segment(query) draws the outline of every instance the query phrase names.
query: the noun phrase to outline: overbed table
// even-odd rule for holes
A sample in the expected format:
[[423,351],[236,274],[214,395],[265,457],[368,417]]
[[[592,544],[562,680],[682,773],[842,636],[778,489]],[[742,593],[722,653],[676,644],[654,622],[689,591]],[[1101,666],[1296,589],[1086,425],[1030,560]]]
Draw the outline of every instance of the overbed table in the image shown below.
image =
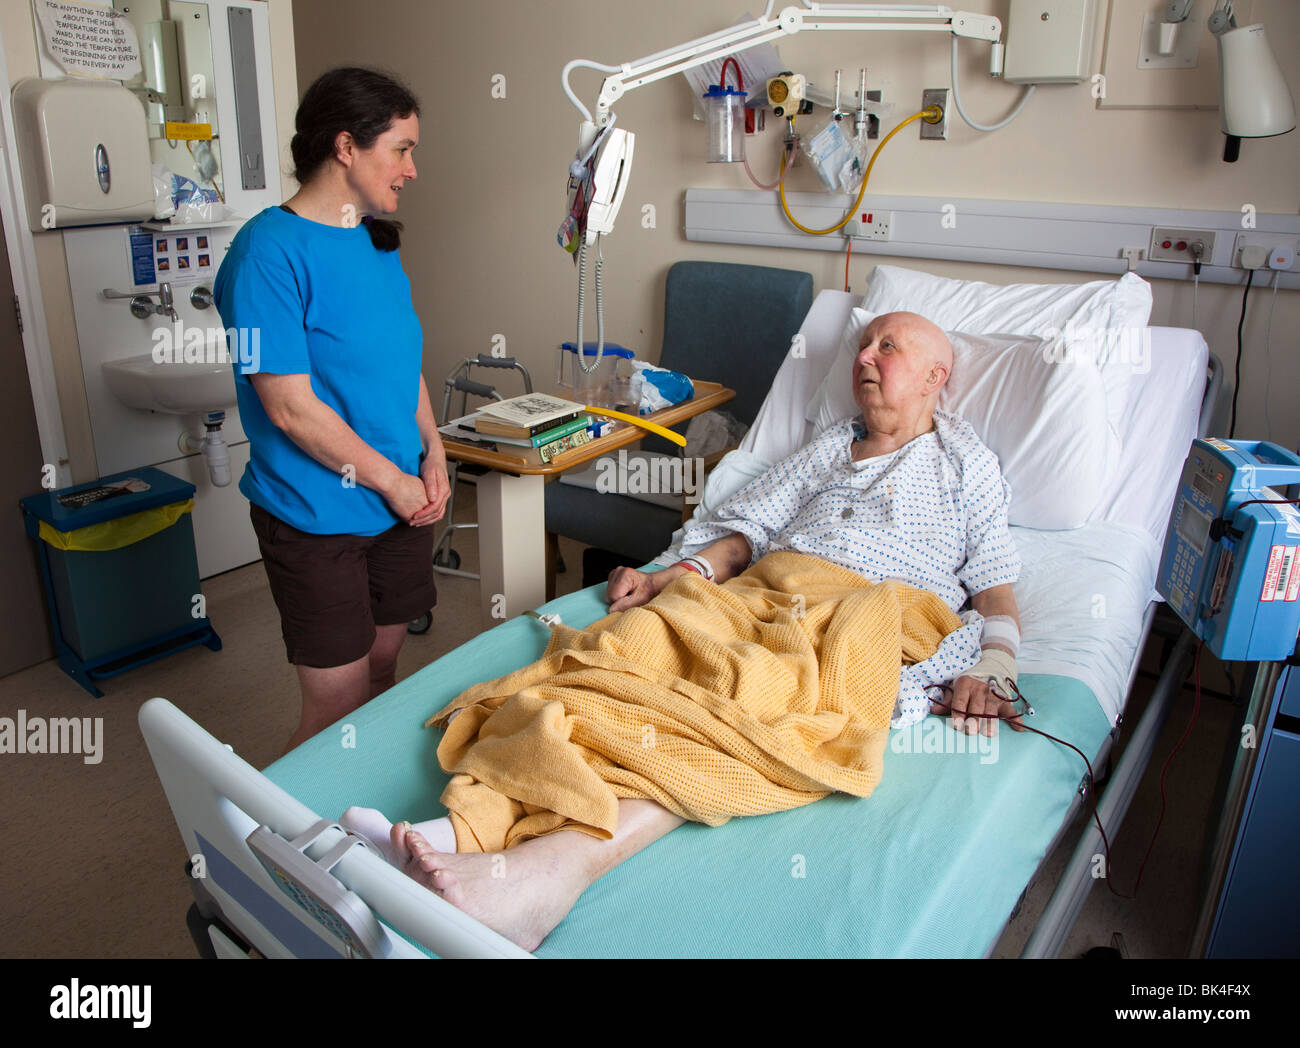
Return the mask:
[[[444,447],[449,460],[487,467],[490,471],[479,479],[477,505],[480,560],[480,609],[485,628],[545,603],[546,597],[545,511],[544,484],[566,470],[585,466],[595,459],[644,439],[646,430],[619,422],[613,432],[591,442],[561,465],[528,465],[501,452],[459,443],[444,434]],[[735,391],[713,382],[694,381],[695,396],[690,400],[651,414],[646,419],[670,428],[734,399]]]

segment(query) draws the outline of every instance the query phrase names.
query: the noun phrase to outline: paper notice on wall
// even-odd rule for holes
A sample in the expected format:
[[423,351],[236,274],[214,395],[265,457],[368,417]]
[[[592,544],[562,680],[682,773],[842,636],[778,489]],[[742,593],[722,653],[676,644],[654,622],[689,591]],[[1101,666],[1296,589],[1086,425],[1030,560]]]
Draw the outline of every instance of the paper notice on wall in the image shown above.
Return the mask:
[[123,80],[133,78],[141,72],[139,48],[134,26],[123,14],[104,4],[80,3],[69,0],[33,0],[46,53],[67,75]]

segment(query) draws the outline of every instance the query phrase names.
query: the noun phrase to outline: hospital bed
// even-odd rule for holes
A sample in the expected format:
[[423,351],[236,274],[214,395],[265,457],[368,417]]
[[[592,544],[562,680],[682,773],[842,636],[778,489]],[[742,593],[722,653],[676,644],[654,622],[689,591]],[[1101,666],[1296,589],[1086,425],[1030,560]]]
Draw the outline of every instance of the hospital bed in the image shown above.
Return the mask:
[[[1091,800],[1082,761],[1071,751],[1032,733],[998,732],[996,749],[951,731],[945,719],[932,717],[891,737],[880,787],[865,801],[838,794],[801,809],[707,828],[687,823],[596,882],[536,952],[538,957],[767,956],[977,957],[989,954],[1040,864]],[[349,716],[349,736],[327,729],[259,774],[163,698],[144,704],[139,721],[195,870],[196,916],[219,954],[237,955],[250,946],[265,956],[346,956],[355,951],[287,897],[244,841],[260,824],[289,839],[356,803],[416,821],[442,814],[437,799],[446,780],[435,759],[436,734],[421,727],[428,716],[468,686],[522,666],[542,654],[548,628],[528,616],[486,631]],[[1016,593],[1023,620],[1020,687],[1037,710],[1030,724],[1076,745],[1100,768],[1107,761],[1152,620],[1155,572],[1179,470],[1194,433],[1205,431],[1219,391],[1219,371],[1198,332],[1151,328],[1149,368],[1112,395],[1123,451],[1099,505],[1084,526],[1066,531],[1012,529],[1025,566]],[[394,956],[521,956],[523,952],[358,846],[331,856],[334,876],[366,902],[381,922],[379,954]],[[811,437],[808,400],[839,357],[838,338],[857,300],[838,292],[822,292],[801,328],[803,352],[787,360],[737,458],[712,478],[703,506],[716,503],[718,490]],[[1101,795],[1098,812],[1112,840],[1187,668],[1191,643],[1182,639],[1174,650],[1143,716]],[[1056,955],[1094,881],[1092,857],[1103,849],[1090,825],[1025,951],[1032,955]],[[579,627],[605,615],[601,586],[543,606]],[[349,839],[327,826],[306,854],[317,859]]]

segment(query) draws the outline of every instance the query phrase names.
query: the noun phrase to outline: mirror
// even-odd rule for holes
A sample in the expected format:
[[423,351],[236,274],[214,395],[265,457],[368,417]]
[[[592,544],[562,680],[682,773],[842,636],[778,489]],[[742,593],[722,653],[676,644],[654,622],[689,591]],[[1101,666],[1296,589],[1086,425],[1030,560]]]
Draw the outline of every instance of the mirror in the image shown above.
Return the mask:
[[219,201],[225,202],[213,69],[209,11],[207,3],[176,0],[114,0],[114,7],[131,21],[139,39],[142,73],[123,84],[140,98],[148,115],[151,160],[196,183],[203,190],[214,191]]

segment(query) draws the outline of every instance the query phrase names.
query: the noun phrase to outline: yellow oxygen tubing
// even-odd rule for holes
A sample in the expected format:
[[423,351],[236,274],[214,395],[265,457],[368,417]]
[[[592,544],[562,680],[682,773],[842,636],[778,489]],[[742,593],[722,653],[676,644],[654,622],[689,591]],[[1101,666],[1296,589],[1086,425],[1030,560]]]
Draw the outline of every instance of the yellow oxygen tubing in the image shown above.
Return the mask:
[[657,424],[633,415],[610,409],[592,406],[585,406],[584,410],[589,413],[623,421],[656,434],[684,447],[687,442],[685,437]]
[[881,141],[874,151],[863,176],[857,198],[847,214],[837,225],[824,229],[814,229],[801,224],[791,213],[786,199],[784,182],[787,170],[783,153],[778,188],[781,205],[786,217],[793,226],[806,234],[815,235],[825,235],[839,231],[854,217],[863,200],[872,169],[884,146],[900,131],[914,121],[922,118],[931,123],[938,123],[942,118],[942,108],[935,105],[914,114],[904,120],[887,135]]

